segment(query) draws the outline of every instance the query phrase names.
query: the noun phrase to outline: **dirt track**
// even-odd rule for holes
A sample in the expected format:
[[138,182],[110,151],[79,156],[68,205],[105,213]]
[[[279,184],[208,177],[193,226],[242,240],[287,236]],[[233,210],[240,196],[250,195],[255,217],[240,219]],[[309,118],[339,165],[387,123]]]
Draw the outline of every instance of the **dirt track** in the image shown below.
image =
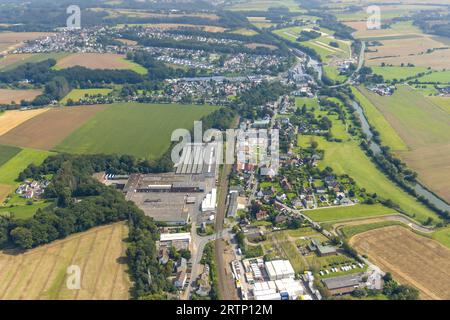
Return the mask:
[[419,290],[423,299],[450,299],[450,250],[433,240],[418,235],[400,226],[392,226],[373,230],[356,235],[350,240],[350,244],[361,254],[367,254],[370,260],[380,267],[383,271],[387,271],[392,273],[395,279],[401,283],[406,283],[414,286]]

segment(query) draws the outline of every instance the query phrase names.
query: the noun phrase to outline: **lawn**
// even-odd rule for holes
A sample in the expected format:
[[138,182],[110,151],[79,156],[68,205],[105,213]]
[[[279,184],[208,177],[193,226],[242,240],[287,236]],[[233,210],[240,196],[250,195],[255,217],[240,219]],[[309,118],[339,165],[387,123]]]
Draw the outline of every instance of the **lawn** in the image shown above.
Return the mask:
[[408,78],[416,76],[420,73],[424,73],[429,70],[425,67],[405,67],[387,66],[383,67],[379,66],[372,66],[373,73],[379,75],[383,76],[385,80],[391,81],[395,79],[398,80],[404,80]]
[[74,89],[69,92],[60,102],[65,105],[70,98],[73,102],[77,102],[86,96],[86,95],[91,96],[100,94],[101,95],[106,95],[113,91],[111,90],[113,89],[102,89],[98,88],[100,89]]
[[318,148],[325,151],[324,161],[320,161],[319,166],[323,169],[328,166],[334,169],[335,174],[347,174],[354,179],[359,186],[366,189],[369,193],[376,193],[380,196],[386,199],[390,199],[397,204],[410,216],[423,223],[429,217],[438,218],[437,215],[398,187],[383,174],[376,167],[361,149],[356,141],[348,141],[339,143],[326,141],[323,137],[299,136],[299,146],[309,146],[311,139],[318,142]]
[[21,172],[30,164],[40,165],[51,153],[46,151],[41,151],[29,149],[22,149],[19,153],[4,164],[0,168],[0,183],[3,184],[15,185],[17,184],[16,180]]
[[307,215],[315,221],[320,222],[343,220],[346,220],[379,216],[393,214],[397,213],[394,209],[388,208],[380,204],[370,205],[360,204],[352,206],[329,208],[305,211],[306,216]]
[[70,135],[54,149],[57,151],[80,154],[93,154],[97,153],[116,154],[129,154],[140,158],[155,159],[160,157],[169,147],[171,143],[170,138],[173,131],[179,128],[192,129],[194,121],[213,112],[218,107],[210,106],[180,105],[174,104],[155,104],[122,103],[112,105],[97,114]]
[[306,98],[296,97],[295,99],[295,103],[297,107],[301,107],[305,104],[308,109],[315,108],[319,108],[319,103],[317,98]]
[[38,209],[41,209],[46,207],[50,204],[48,202],[40,201],[39,201],[29,205],[28,204],[9,207],[0,207],[0,215],[10,216],[12,214],[15,218],[20,219],[25,219],[30,218],[35,214]]
[[408,150],[408,148],[401,138],[379,110],[358,90],[352,86],[352,91],[356,98],[359,103],[363,109],[369,123],[376,128],[376,129],[380,134],[382,144],[389,147],[394,151],[401,151]]
[[0,166],[1,166],[11,159],[21,151],[21,149],[16,147],[10,146],[0,145]]

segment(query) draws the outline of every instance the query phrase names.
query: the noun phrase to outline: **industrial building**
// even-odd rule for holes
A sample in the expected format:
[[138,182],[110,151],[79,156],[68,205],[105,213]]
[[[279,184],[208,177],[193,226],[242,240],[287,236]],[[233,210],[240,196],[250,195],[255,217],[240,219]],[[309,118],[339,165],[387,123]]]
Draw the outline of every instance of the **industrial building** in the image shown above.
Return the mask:
[[304,288],[301,281],[290,278],[287,278],[279,280],[262,282],[258,282],[254,284],[253,290],[254,300],[295,300],[304,293]]
[[181,225],[186,224],[193,215],[198,212],[201,203],[204,196],[215,184],[215,179],[206,177],[202,174],[198,175],[180,175],[173,173],[163,173],[159,174],[131,174],[123,190],[126,195],[126,199],[132,201],[149,216],[160,222],[164,222],[171,225]]
[[189,233],[162,233],[160,236],[159,246],[160,248],[169,247],[174,247],[178,250],[183,249],[190,249],[191,239],[191,234]]
[[201,207],[202,212],[204,212],[215,211],[216,207],[217,195],[217,189],[215,188],[214,187],[211,191],[211,193],[208,193],[202,202]]
[[289,278],[294,278],[295,276],[295,272],[291,264],[288,260],[275,260],[273,261],[269,261],[265,262],[265,269],[269,278],[271,281],[284,279]]
[[221,151],[218,147],[216,143],[211,143],[207,144],[201,143],[189,143],[183,148],[179,162],[175,166],[176,174],[202,174],[206,176],[213,177],[215,176],[219,162],[216,160],[221,159]]
[[315,239],[314,238],[308,246],[309,250],[313,252],[316,252],[318,256],[325,256],[336,255],[337,253],[336,248],[332,246],[325,245],[325,246]]
[[227,217],[232,217],[234,218],[236,216],[238,208],[238,195],[239,195],[237,191],[231,191],[229,194],[228,200]]
[[362,279],[363,273],[359,273],[357,274],[353,274],[324,279],[322,281],[325,285],[332,295],[337,295],[348,294],[352,292],[360,286]]

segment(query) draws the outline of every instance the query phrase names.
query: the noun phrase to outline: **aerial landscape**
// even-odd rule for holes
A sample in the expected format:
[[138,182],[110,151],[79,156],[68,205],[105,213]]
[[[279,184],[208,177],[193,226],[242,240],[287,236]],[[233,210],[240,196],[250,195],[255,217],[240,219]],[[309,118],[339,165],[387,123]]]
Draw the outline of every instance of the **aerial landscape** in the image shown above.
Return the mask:
[[304,300],[365,300],[450,300],[450,0],[26,0],[0,0],[0,300],[96,300],[249,301]]

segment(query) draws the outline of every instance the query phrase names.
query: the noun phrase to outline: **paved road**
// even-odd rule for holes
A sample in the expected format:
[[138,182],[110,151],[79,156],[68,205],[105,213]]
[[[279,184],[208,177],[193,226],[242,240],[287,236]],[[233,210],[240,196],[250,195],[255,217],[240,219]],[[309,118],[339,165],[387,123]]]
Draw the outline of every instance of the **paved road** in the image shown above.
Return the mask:
[[342,235],[341,229],[346,226],[351,225],[357,225],[366,224],[385,221],[393,221],[400,222],[406,225],[410,228],[414,230],[419,232],[428,234],[434,232],[434,229],[420,225],[415,222],[409,218],[403,215],[399,214],[395,214],[393,215],[384,216],[369,218],[362,218],[358,220],[352,219],[354,220],[344,221],[340,222],[334,225],[332,232],[337,235]]
[[199,267],[201,259],[202,258],[204,249],[207,243],[222,238],[224,233],[229,230],[208,236],[199,236],[196,231],[196,226],[193,222],[192,227],[193,231],[191,235],[192,239],[192,266],[189,284],[183,293],[181,299],[185,300],[189,299],[193,284],[199,275]]

